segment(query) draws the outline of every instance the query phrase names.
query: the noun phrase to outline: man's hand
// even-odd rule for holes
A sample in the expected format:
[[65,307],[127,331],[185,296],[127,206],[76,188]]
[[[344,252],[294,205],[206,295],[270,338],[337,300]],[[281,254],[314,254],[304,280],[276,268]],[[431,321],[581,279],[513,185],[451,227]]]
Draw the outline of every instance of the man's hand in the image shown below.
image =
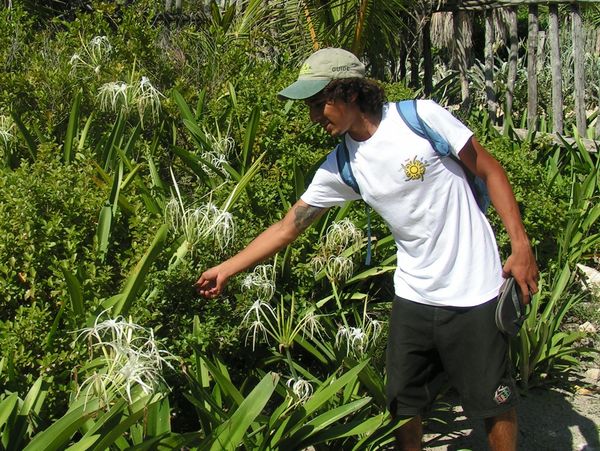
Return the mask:
[[529,304],[531,299],[531,295],[537,293],[538,289],[537,281],[539,277],[538,268],[531,247],[526,246],[519,250],[513,249],[513,253],[507,259],[503,267],[503,275],[505,278],[512,275],[517,283],[521,291],[524,304]]
[[203,272],[198,280],[194,285],[198,294],[206,298],[213,299],[220,295],[230,276],[223,270],[222,265],[218,265]]

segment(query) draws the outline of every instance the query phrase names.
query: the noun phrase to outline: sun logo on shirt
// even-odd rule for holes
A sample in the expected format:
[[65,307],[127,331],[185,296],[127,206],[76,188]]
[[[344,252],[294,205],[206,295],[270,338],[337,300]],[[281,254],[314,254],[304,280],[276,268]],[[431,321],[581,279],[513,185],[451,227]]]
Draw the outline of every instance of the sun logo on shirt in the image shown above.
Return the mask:
[[424,180],[424,175],[426,171],[427,163],[418,159],[416,155],[412,160],[407,160],[406,164],[403,164],[402,166],[407,179],[406,181],[413,180]]

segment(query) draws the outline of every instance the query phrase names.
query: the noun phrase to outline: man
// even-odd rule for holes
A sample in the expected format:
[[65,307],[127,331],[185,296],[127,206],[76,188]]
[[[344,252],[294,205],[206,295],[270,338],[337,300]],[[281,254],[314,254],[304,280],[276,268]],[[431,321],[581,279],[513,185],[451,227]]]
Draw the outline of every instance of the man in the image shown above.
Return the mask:
[[513,276],[519,285],[525,304],[537,289],[538,270],[511,187],[501,166],[474,138],[471,131],[444,109],[431,101],[418,101],[418,115],[448,142],[452,152],[473,173],[485,181],[490,197],[510,236],[513,251],[502,268],[493,233],[485,216],[478,207],[463,170],[454,159],[437,155],[429,142],[411,131],[392,105],[384,103],[384,91],[374,82],[365,78],[364,65],[352,54],[344,50],[328,48],[316,52],[304,62],[297,81],[279,93],[280,97],[305,100],[312,121],[319,124],[331,135],[345,140],[353,173],[360,188],[360,196],[340,177],[334,150],[318,170],[307,190],[281,221],[271,226],[234,257],[204,272],[197,282],[198,293],[211,299],[220,293],[230,277],[269,257],[290,243],[330,207],[361,197],[386,221],[396,241],[398,266],[394,278],[395,298],[393,303],[387,354],[387,387],[388,407],[394,417],[413,418],[396,431],[398,448],[406,450],[421,450],[421,416],[433,400],[446,374],[459,393],[465,410],[471,417],[484,419],[491,448],[495,450],[515,450],[517,434],[516,411],[517,394],[507,358],[507,338],[495,327],[494,314],[498,292],[504,277]]

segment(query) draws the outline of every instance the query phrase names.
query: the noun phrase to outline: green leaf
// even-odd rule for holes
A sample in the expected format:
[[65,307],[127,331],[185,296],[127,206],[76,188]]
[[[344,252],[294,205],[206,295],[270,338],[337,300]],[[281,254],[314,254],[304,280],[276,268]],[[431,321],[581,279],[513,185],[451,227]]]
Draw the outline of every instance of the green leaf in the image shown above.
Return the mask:
[[92,121],[94,117],[94,112],[92,112],[88,118],[81,133],[78,144],[77,150],[80,152],[83,150]]
[[71,304],[71,308],[74,314],[78,317],[83,317],[85,310],[83,300],[83,293],[80,282],[77,278],[67,267],[67,263],[63,262],[60,266],[60,268],[65,278],[66,283],[70,298]]
[[97,228],[96,234],[97,240],[97,251],[100,258],[103,261],[107,251],[109,243],[112,220],[112,207],[109,205],[105,205],[100,212]]
[[71,109],[65,138],[63,148],[63,161],[67,164],[71,162],[72,158],[73,145],[74,139],[77,133],[78,129],[79,116],[82,93],[80,89],[75,96]]
[[113,181],[109,198],[109,204],[111,205],[111,209],[112,217],[115,218],[118,208],[118,202],[121,184],[123,176],[123,162],[119,161],[118,169],[117,169],[116,173],[113,177]]
[[337,379],[333,377],[330,378],[321,385],[304,405],[304,409],[306,412],[306,416],[310,415],[324,404],[334,398],[338,392],[347,384],[355,381],[359,372],[362,371],[368,362],[368,360],[361,362],[354,367],[343,374]]
[[284,450],[290,448],[299,449],[317,443],[316,441],[307,440],[309,437],[341,419],[358,411],[372,400],[367,397],[339,406],[327,411],[308,422],[295,432],[289,439],[282,442],[281,446]]
[[16,393],[12,393],[0,402],[0,430],[6,425],[12,415],[16,413],[18,406],[19,397]]
[[195,123],[196,119],[194,114],[192,112],[187,103],[183,97],[177,89],[173,89],[172,93],[172,97],[178,107],[182,117],[185,120],[192,121],[190,122]]
[[53,423],[45,430],[35,435],[24,451],[57,451],[64,450],[71,438],[77,431],[93,414],[93,412],[85,412],[83,406],[69,412]]
[[12,111],[11,114],[13,120],[19,131],[23,137],[27,146],[29,153],[33,160],[35,160],[37,152],[37,146],[32,136],[22,121],[20,116],[14,111]]
[[[146,413],[146,409],[149,403],[155,402],[156,398],[160,395],[151,396],[145,397],[135,402],[134,404],[127,407],[127,415],[123,416],[117,424],[101,431],[101,440],[95,444],[93,450],[98,451],[103,451],[110,448],[117,440],[121,439],[123,435],[134,425],[143,418]],[[125,411],[124,407],[118,409]]]
[[170,405],[168,397],[164,397],[163,399],[150,405],[147,410],[146,427],[146,432],[147,436],[152,437],[162,436],[167,433],[171,433],[170,414]]
[[257,159],[253,164],[241,178],[232,191],[224,204],[222,208],[224,211],[228,211],[235,203],[242,194],[251,180],[258,171],[263,158],[267,154],[264,151]]
[[250,115],[246,128],[242,150],[242,164],[239,172],[243,175],[246,171],[250,164],[251,157],[260,118],[260,110],[258,107],[254,107]]
[[310,444],[316,444],[336,439],[361,435],[370,435],[377,430],[384,424],[385,420],[389,418],[389,413],[386,412],[367,419],[360,418],[347,423],[340,424],[317,433],[310,436]]
[[244,400],[229,419],[216,430],[216,437],[210,449],[212,451],[229,450],[233,450],[239,446],[243,440],[247,430],[255,419],[261,412],[271,397],[279,380],[279,375],[272,373],[268,373]]
[[92,448],[95,443],[99,440],[101,436],[99,433],[95,435],[89,436],[84,437],[76,443],[72,445],[64,451],[85,451]]
[[167,237],[169,226],[164,223],[157,232],[154,239],[149,248],[130,274],[122,291],[123,296],[113,308],[112,313],[114,316],[127,314],[134,300],[143,284],[145,277],[156,259],[162,250]]

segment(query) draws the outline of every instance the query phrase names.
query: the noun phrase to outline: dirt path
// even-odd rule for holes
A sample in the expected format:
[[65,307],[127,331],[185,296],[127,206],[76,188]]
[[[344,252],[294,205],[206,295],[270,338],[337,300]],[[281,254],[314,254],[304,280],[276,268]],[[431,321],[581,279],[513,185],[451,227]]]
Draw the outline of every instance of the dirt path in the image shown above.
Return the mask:
[[[586,383],[586,389],[575,394],[559,389],[533,389],[523,396],[518,410],[520,430],[519,439],[519,451],[600,451],[600,384],[597,380],[593,383]],[[456,407],[456,400],[450,394],[447,401],[455,407],[442,415],[447,425],[436,423],[431,424],[426,438],[427,444],[426,450],[432,451],[485,450],[489,449],[482,424],[472,422],[463,416],[460,407]]]

